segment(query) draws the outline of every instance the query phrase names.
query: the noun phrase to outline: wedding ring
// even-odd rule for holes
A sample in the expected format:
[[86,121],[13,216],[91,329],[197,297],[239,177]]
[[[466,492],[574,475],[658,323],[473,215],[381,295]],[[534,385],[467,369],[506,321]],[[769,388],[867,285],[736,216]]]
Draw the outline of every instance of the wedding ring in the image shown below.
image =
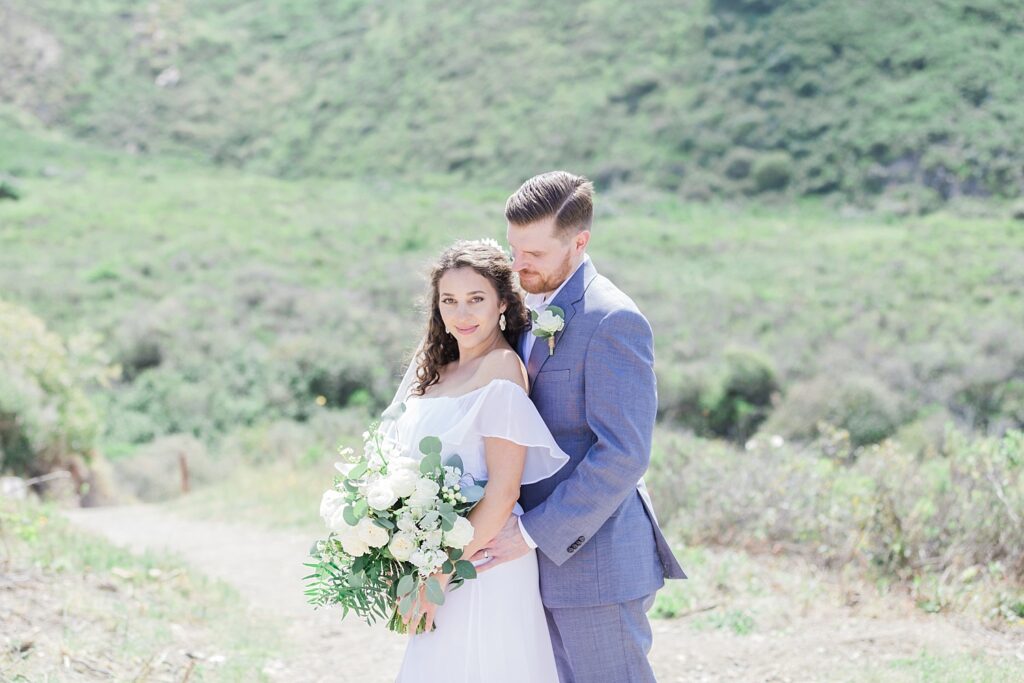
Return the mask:
[[486,559],[490,559],[490,556],[489,551],[485,550],[484,553],[484,558]]

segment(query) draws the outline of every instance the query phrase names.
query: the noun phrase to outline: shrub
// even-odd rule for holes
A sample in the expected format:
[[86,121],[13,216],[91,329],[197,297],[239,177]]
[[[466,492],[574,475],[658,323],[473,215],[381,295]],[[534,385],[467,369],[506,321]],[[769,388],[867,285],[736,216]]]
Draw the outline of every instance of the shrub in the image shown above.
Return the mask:
[[788,186],[794,175],[792,160],[786,153],[771,153],[760,158],[754,163],[753,176],[756,188],[759,192],[783,190]]
[[[798,450],[777,442],[754,440],[751,449],[741,451],[695,437],[658,430],[647,483],[663,525],[681,533],[690,544],[727,544],[774,551],[780,547],[804,555],[825,566],[855,565],[869,572],[906,582],[935,610],[962,600],[963,604],[980,603],[976,594],[963,586],[982,579],[1007,589],[1024,581],[1024,432],[1010,431],[1002,438],[970,438],[952,430],[947,435],[945,447],[938,457],[922,458],[893,441],[861,448],[844,463],[823,452],[824,444]],[[988,593],[990,616],[1011,618],[1013,611],[995,588]],[[932,576],[935,586],[925,592],[923,578]]]
[[773,398],[779,390],[779,383],[773,366],[768,358],[755,351],[734,349],[726,352],[719,376],[708,388],[700,399],[706,421],[708,432],[739,441],[745,441],[767,417]]
[[42,321],[25,309],[0,300],[0,470],[30,476],[45,473],[57,467],[67,466],[77,454],[87,462],[93,454],[100,421],[96,408],[86,395],[86,387],[93,382],[105,382],[108,376],[103,357],[97,350],[97,339],[88,335],[80,335],[65,343],[56,335],[48,331]]
[[800,439],[810,439],[818,434],[818,424],[824,422],[848,431],[853,447],[876,443],[893,434],[903,421],[903,411],[895,394],[884,385],[871,377],[857,376],[828,377],[819,376],[809,381],[792,386],[775,411],[763,426],[764,431]]

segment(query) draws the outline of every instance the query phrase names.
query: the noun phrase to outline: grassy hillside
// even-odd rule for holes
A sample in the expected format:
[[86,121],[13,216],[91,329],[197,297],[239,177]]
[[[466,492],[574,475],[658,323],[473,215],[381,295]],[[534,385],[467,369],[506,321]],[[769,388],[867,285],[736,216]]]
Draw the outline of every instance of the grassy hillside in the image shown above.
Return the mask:
[[48,124],[112,146],[147,153],[188,150],[210,160],[288,177],[450,174],[504,187],[549,166],[582,169],[606,186],[626,180],[700,198],[775,191],[803,194],[839,192],[864,199],[885,192],[885,202],[918,211],[955,195],[1019,196],[1023,187],[1024,23],[1014,0],[849,3],[842,0],[642,0],[628,4],[597,0],[577,4],[402,2],[292,0],[283,2],[165,0],[143,4],[122,0],[43,0],[29,4],[1,0],[0,100]]
[[[64,337],[85,326],[102,333],[107,351],[124,369],[115,390],[100,395],[108,410],[106,444],[139,445],[165,433],[185,432],[213,442],[238,427],[280,419],[309,420],[332,407],[379,406],[390,398],[397,369],[421,333],[416,307],[428,261],[456,237],[486,236],[504,240],[503,200],[510,189],[436,183],[413,186],[400,181],[280,180],[176,162],[146,162],[42,137],[34,139],[0,126],[0,143],[20,171],[21,201],[0,201],[0,290],[5,298],[28,307]],[[598,266],[637,300],[655,328],[662,418],[703,433],[743,440],[767,417],[770,430],[795,437],[813,437],[819,419],[850,429],[856,444],[875,442],[906,425],[940,436],[945,420],[993,433],[1024,424],[1024,347],[1017,322],[1024,318],[1024,234],[1011,220],[961,219],[943,214],[896,223],[877,218],[843,217],[812,203],[776,210],[687,204],[662,193],[623,189],[600,195],[591,253]]]

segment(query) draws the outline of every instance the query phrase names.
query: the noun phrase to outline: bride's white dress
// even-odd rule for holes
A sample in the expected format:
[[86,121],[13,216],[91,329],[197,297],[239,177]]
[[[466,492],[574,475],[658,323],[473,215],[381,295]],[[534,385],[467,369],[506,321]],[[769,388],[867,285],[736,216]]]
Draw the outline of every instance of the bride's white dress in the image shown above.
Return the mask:
[[[397,683],[557,683],[558,679],[544,611],[540,597],[536,550],[481,574],[445,594],[445,603],[435,613],[436,630],[410,638]],[[408,397],[405,411],[394,426],[400,443],[416,446],[424,436],[439,436],[443,445],[442,458],[457,453],[462,459],[466,470],[479,480],[487,480],[484,437],[499,437],[528,447],[522,483],[532,483],[552,475],[570,458],[560,449],[525,391],[512,381],[498,379],[472,392],[454,397]],[[517,503],[515,513],[523,513]]]

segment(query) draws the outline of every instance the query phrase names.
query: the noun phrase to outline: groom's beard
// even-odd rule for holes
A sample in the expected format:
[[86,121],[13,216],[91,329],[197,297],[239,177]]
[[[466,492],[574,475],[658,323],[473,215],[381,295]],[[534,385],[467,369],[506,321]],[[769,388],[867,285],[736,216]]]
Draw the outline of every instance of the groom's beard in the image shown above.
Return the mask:
[[525,291],[531,294],[542,294],[552,292],[558,288],[564,282],[571,272],[571,257],[567,257],[564,261],[554,273],[544,276],[534,271],[519,271],[520,284]]

